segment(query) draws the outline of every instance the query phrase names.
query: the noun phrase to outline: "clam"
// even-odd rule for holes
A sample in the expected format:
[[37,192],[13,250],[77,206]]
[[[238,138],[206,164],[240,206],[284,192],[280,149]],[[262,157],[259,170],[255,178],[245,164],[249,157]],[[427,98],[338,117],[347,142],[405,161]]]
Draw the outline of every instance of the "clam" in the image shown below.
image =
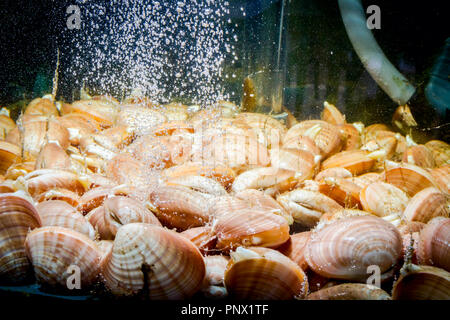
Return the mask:
[[295,222],[310,228],[315,226],[323,214],[337,210],[342,209],[342,206],[332,199],[319,192],[312,191],[301,189],[295,189],[295,190],[282,194],[277,197],[277,201],[291,214]]
[[101,240],[110,240],[114,239],[114,235],[112,233],[110,229],[106,224],[105,217],[105,211],[103,205],[102,205],[90,211],[85,217],[94,228],[96,231]]
[[166,116],[168,121],[184,121],[188,119],[189,115],[187,106],[180,103],[171,103],[164,105],[161,108],[157,108],[157,110],[162,111],[165,116]]
[[298,181],[296,180],[294,171],[276,168],[277,167],[262,167],[248,170],[238,175],[234,181],[231,190],[236,193],[248,189],[267,189],[271,188],[280,192],[292,189]]
[[18,283],[23,282],[29,278],[31,266],[25,253],[25,239],[29,230],[41,227],[42,224],[38,213],[34,207],[30,202],[23,198],[14,194],[0,194],[0,282],[5,283]]
[[28,191],[33,197],[38,196],[43,193],[56,188],[61,188],[69,190],[75,192],[80,195],[85,192],[85,188],[84,181],[80,177],[73,173],[66,171],[62,170],[50,169],[39,169],[41,170],[36,170],[28,174],[24,177],[27,185]]
[[20,147],[14,144],[4,141],[0,141],[0,174],[4,175],[11,166],[19,162],[21,162],[21,152],[22,152]]
[[135,158],[144,164],[147,168],[162,169],[172,166],[171,159],[171,147],[169,137],[157,137],[149,135],[145,135],[138,138],[131,144],[126,148],[126,152],[128,152]]
[[172,228],[176,228],[180,230],[185,230],[192,227],[196,227],[205,225],[210,220],[209,211],[208,197],[201,193],[190,189],[186,187],[176,186],[161,186],[150,193],[149,199],[153,207],[152,210],[163,225]]
[[342,279],[356,281],[365,281],[368,276],[367,268],[373,265],[378,266],[382,274],[397,264],[401,257],[402,249],[402,238],[399,231],[391,224],[377,217],[369,216],[356,216],[336,220],[315,231],[308,242],[305,254],[306,260],[310,268],[315,272],[325,277],[338,279]]
[[66,202],[59,200],[50,200],[39,203],[36,207],[42,222],[42,226],[57,226],[71,229],[81,233],[93,240],[95,239],[95,231],[93,227],[84,216],[73,207]]
[[36,199],[39,202],[47,201],[52,200],[59,200],[64,201],[73,207],[76,208],[80,205],[80,196],[75,192],[66,189],[60,188],[54,188],[56,189],[52,189],[40,194]]
[[403,155],[403,161],[409,163],[425,168],[432,168],[435,166],[435,162],[433,153],[426,146],[422,145],[415,145],[407,148]]
[[281,145],[285,149],[295,149],[300,150],[307,151],[314,155],[315,157],[321,155],[321,151],[320,150],[316,145],[313,139],[310,138],[305,136],[292,136],[292,138],[286,141]]
[[35,165],[36,169],[61,169],[63,170],[71,168],[71,162],[69,157],[65,151],[55,142],[45,144],[39,153],[37,157]]
[[310,152],[302,150],[294,149],[287,149],[282,148],[278,149],[270,149],[271,162],[271,166],[280,169],[294,171],[297,180],[302,181],[313,177],[316,164],[316,160],[314,156]]
[[361,144],[361,140],[360,133],[356,127],[352,124],[344,124],[339,126],[339,129],[344,140],[342,150],[345,151],[357,149],[359,148]]
[[286,242],[289,238],[289,226],[287,221],[281,216],[271,213],[270,210],[254,207],[256,208],[246,208],[239,211],[231,212],[227,214],[220,215],[213,224],[213,231],[217,238],[217,248],[225,251],[240,246],[251,246],[276,247]]
[[334,125],[340,125],[345,124],[345,117],[336,107],[336,106],[325,101],[324,104],[324,109],[321,114],[321,119],[325,121]]
[[246,189],[246,190],[236,193],[235,197],[244,201],[251,207],[257,207],[261,208],[266,209],[273,213],[281,216],[285,218],[290,225],[294,222],[291,214],[286,210],[272,197],[268,195],[261,191],[253,189]]
[[214,179],[199,175],[189,175],[183,176],[178,177],[170,178],[165,182],[166,185],[173,186],[183,186],[191,189],[195,191],[198,191],[204,194],[214,196],[222,196],[227,195],[227,192],[223,186],[218,182]]
[[106,287],[115,295],[128,295],[141,294],[154,300],[167,299],[171,300],[188,298],[200,290],[205,276],[205,264],[201,253],[191,241],[173,231],[168,230],[158,226],[141,223],[131,223],[120,228],[116,235],[112,250],[103,262],[102,273]]
[[450,273],[442,269],[429,266],[422,266],[410,265],[406,271],[402,273],[398,280],[394,284],[392,295],[393,300],[450,300]]
[[382,178],[386,182],[391,184],[401,189],[407,193],[411,197],[415,195],[418,192],[425,188],[435,186],[435,182],[431,174],[424,169],[418,166],[406,163],[404,163],[396,167],[388,169],[383,173]]
[[421,230],[418,244],[417,253],[418,260],[420,264],[430,265],[445,269],[445,270],[450,271],[450,218],[438,217],[432,220]]
[[194,243],[199,249],[203,254],[208,254],[209,252],[213,252],[217,241],[217,237],[213,234],[211,226],[202,226],[200,227],[196,227],[188,229],[180,233],[182,235]]
[[308,283],[306,275],[298,265],[282,254],[277,251],[270,249],[257,247],[249,248],[238,247],[231,255],[230,261],[225,272],[224,283],[230,297],[234,299],[263,300],[279,300],[300,299],[304,297],[308,291]]
[[36,115],[49,116],[47,117],[54,116],[58,116],[59,114],[57,109],[55,105],[50,99],[44,98],[36,98],[30,102],[25,109],[24,114],[29,115]]
[[426,223],[435,217],[440,216],[448,217],[450,213],[450,207],[449,198],[438,189],[433,187],[429,187],[420,191],[414,195],[409,202],[406,207],[404,211],[403,216],[406,220],[411,221],[416,221]]
[[226,297],[228,294],[224,284],[225,271],[227,267],[230,258],[222,255],[215,255],[213,256],[208,256],[204,257],[206,268],[206,273],[205,277],[203,281],[203,285],[201,290],[207,298],[211,298],[215,299],[222,298]]
[[438,168],[435,168],[432,170],[430,172],[440,190],[448,194],[450,194],[450,165],[446,165]]
[[312,139],[320,150],[323,157],[325,158],[339,151],[342,147],[342,142],[341,135],[337,126],[328,123],[324,121],[318,120],[307,120],[299,123],[290,128],[284,136],[283,139],[283,144],[284,144],[291,139],[296,136],[306,136]]
[[[240,211],[244,209],[249,209],[253,207],[252,204],[245,200],[235,197],[237,196],[233,196],[227,195],[229,196],[216,197],[211,203],[209,210],[210,215],[214,218],[217,218],[223,215],[232,214]],[[272,211],[272,208],[263,208],[267,211]],[[260,209],[264,209],[258,205],[256,207]]]
[[148,174],[147,173],[147,169],[144,163],[134,158],[132,154],[125,152],[118,154],[107,163],[106,170],[106,177],[118,184],[127,184],[131,186],[145,186],[147,183]]
[[89,288],[95,282],[100,271],[100,266],[101,252],[94,241],[90,239],[85,235],[76,231],[67,228],[51,226],[36,229],[28,234],[25,241],[26,253],[32,264],[37,281],[42,284],[55,288],[69,290],[71,289],[71,277],[78,268],[78,272],[81,289]]
[[350,180],[355,184],[362,188],[364,188],[373,183],[380,181],[381,177],[382,176],[378,173],[374,172],[370,172],[359,176],[351,178]]
[[357,149],[355,150],[343,151],[333,155],[327,159],[322,163],[322,170],[331,168],[340,167],[348,170],[354,175],[359,175],[368,171],[374,166],[375,160],[371,159],[366,151]]
[[121,185],[114,187],[99,187],[91,189],[83,194],[80,198],[80,202],[79,209],[84,215],[88,213],[95,208],[101,206],[106,198],[113,196],[126,195],[130,194],[131,189],[123,185]]
[[438,167],[450,164],[450,145],[447,143],[443,141],[437,140],[432,140],[425,143],[425,147],[426,147],[432,152],[436,167],[437,166]]
[[119,107],[115,103],[107,101],[101,100],[80,100],[72,103],[68,109],[71,113],[81,114],[94,121],[103,128],[109,128],[115,123],[116,119],[120,117],[119,112]]
[[286,243],[276,249],[289,258],[293,261],[305,271],[309,268],[305,258],[305,251],[307,243],[310,239],[311,233],[310,231],[306,231],[291,235],[289,240]]
[[385,291],[373,285],[357,283],[344,283],[346,284],[341,284],[322,289],[308,295],[306,300],[391,300],[391,296]]
[[390,132],[394,133],[391,131],[390,130],[388,126],[384,124],[380,124],[376,123],[377,124],[368,125],[370,126],[365,127],[364,132],[364,143],[366,143],[366,142],[376,138],[376,134],[381,131]]
[[323,214],[321,217],[319,222],[322,223],[322,222],[326,223],[328,222],[346,218],[358,216],[375,216],[375,215],[369,212],[357,209],[350,209],[346,208],[344,209],[336,210],[332,212]]
[[7,179],[16,180],[19,176],[24,176],[34,170],[35,170],[35,161],[28,161],[24,162],[18,162],[14,164],[11,165],[8,169],[5,174],[5,178]]
[[318,190],[321,193],[333,199],[340,205],[347,208],[361,208],[361,205],[359,195],[361,188],[356,184],[351,181],[344,178],[336,178],[328,177],[323,180],[319,183]]
[[405,209],[408,202],[409,198],[405,192],[393,185],[383,182],[375,182],[363,188],[360,192],[360,199],[363,209],[373,213],[381,217],[387,216],[393,214],[401,215]]
[[8,116],[4,114],[0,114],[0,140],[4,140],[10,131],[16,127],[16,123]]
[[314,180],[316,181],[320,181],[326,178],[352,178],[352,173],[348,170],[344,168],[338,167],[332,167],[334,168],[325,169],[321,171],[315,176]]
[[120,227],[126,224],[137,222],[139,222],[161,226],[161,224],[151,211],[138,201],[135,199],[123,196],[116,196],[105,199],[103,204],[104,210],[104,218],[106,226],[114,236]]
[[59,124],[65,128],[66,128],[69,134],[68,138],[71,145],[77,146],[80,142],[80,140],[101,130],[99,124],[86,116],[80,114],[76,114],[72,113],[63,116],[58,119]]

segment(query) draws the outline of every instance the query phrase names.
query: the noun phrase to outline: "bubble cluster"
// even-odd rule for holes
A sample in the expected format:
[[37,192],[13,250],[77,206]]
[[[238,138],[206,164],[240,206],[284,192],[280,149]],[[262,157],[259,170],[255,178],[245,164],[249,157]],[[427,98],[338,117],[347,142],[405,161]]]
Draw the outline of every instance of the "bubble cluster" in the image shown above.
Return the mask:
[[224,100],[228,98],[224,91],[223,78],[224,63],[229,56],[231,61],[235,60],[231,42],[238,41],[232,37],[232,27],[228,21],[228,2],[207,0],[151,1],[113,0],[106,3],[76,0],[81,10],[81,27],[71,40],[72,44],[67,53],[71,58],[67,73],[73,75],[75,85],[81,88],[83,84],[99,93],[111,93],[125,95],[137,89],[153,100],[162,103],[173,101],[181,101],[202,105],[207,105],[219,100]]

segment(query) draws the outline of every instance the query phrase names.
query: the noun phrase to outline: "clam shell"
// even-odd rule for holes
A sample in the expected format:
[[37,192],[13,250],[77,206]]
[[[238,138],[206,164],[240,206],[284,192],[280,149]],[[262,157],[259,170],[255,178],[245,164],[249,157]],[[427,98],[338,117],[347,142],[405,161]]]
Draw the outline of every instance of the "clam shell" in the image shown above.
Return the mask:
[[360,191],[360,199],[362,206],[365,211],[371,212],[381,217],[387,216],[393,214],[401,215],[405,209],[408,202],[409,198],[405,192],[391,184],[383,182],[376,182],[367,186]]
[[426,146],[422,145],[414,145],[416,146],[411,146],[404,152],[403,157],[403,161],[409,163],[425,168],[434,168],[435,164],[433,153]]
[[55,105],[50,99],[42,98],[36,98],[30,102],[26,108],[24,114],[29,115],[33,115],[54,116],[58,116],[59,114],[57,109]]
[[9,132],[15,128],[16,126],[16,124],[9,116],[2,114],[0,116],[0,139],[4,141]]
[[430,265],[445,269],[445,270],[450,271],[450,218],[437,217],[429,222],[421,231],[417,251],[418,260],[420,264]]
[[426,223],[435,217],[439,216],[448,217],[450,213],[450,207],[449,198],[438,189],[433,187],[429,187],[422,190],[415,194],[415,196],[411,198],[404,211],[403,216],[406,220],[411,221],[416,221]]
[[225,271],[227,267],[230,258],[222,255],[215,255],[213,256],[208,256],[204,257],[206,268],[206,273],[205,277],[203,281],[202,291],[207,298],[217,299],[220,298],[225,298],[228,294],[226,289],[224,286],[224,281]]
[[326,178],[319,183],[319,192],[333,199],[340,205],[347,208],[362,208],[361,205],[359,195],[361,188],[356,184],[349,180],[342,178],[331,178]]
[[4,175],[11,166],[16,163],[21,162],[21,148],[18,146],[14,144],[4,141],[0,141],[0,174]]
[[36,169],[71,169],[71,162],[69,157],[63,149],[56,143],[47,143],[41,150],[36,160],[36,164],[35,165]]
[[215,251],[215,246],[217,241],[217,237],[213,233],[211,227],[207,226],[200,227],[196,227],[188,229],[180,233],[182,235],[194,243],[198,247],[202,254],[206,254]]
[[13,164],[9,167],[5,175],[6,180],[7,179],[16,180],[18,177],[27,175],[29,173],[34,170],[35,170],[35,161],[25,161],[27,162],[22,162]]
[[230,297],[234,299],[259,300],[285,300],[304,297],[308,291],[308,284],[306,276],[302,269],[287,257],[277,251],[265,248],[254,247],[245,249],[239,246],[231,255],[231,259],[225,272],[224,282]]
[[378,173],[374,172],[370,172],[359,176],[351,178],[350,180],[357,185],[362,188],[364,188],[371,184],[375,182],[380,181],[381,175]]
[[142,162],[134,158],[133,155],[127,152],[117,154],[112,160],[108,161],[105,172],[106,172],[106,177],[118,184],[126,184],[132,186],[145,186],[147,182],[148,174],[147,168],[145,166]]
[[439,167],[445,165],[449,165],[450,163],[450,145],[443,141],[437,140],[432,140],[425,143],[425,147],[426,147],[432,152],[435,163],[436,166]]
[[285,242],[289,239],[289,226],[287,221],[282,217],[261,208],[247,208],[242,210],[219,216],[213,225],[213,231],[217,237],[217,248],[225,251],[240,246],[252,246],[275,247]]
[[52,200],[59,200],[64,201],[73,207],[76,208],[80,205],[80,196],[75,192],[65,189],[60,188],[56,188],[47,191],[39,195],[36,199],[39,203],[40,202]]
[[96,100],[80,100],[72,103],[69,108],[71,113],[81,114],[85,116],[94,121],[103,128],[108,128],[112,126],[117,118],[121,116],[117,113],[119,113],[119,107],[114,103],[108,101]]
[[393,300],[450,300],[450,273],[442,269],[429,266],[418,266],[412,265],[406,273],[401,275],[399,279],[394,284],[392,295]]
[[285,149],[295,149],[300,150],[307,151],[314,155],[315,156],[320,156],[321,152],[319,148],[316,145],[313,139],[310,138],[305,136],[292,136],[292,138],[286,141],[281,145]]
[[93,240],[95,239],[95,231],[93,227],[84,216],[73,207],[64,201],[58,200],[50,200],[39,203],[36,207],[42,222],[42,226],[56,226],[68,228],[86,235],[88,237]]
[[434,187],[435,183],[433,178],[430,173],[422,168],[415,165],[405,163],[398,166],[387,170],[383,173],[382,178],[386,182],[392,184],[406,192],[410,197],[414,196],[418,192],[425,188],[430,187]]
[[311,235],[311,231],[306,231],[291,235],[289,240],[277,249],[279,251],[293,261],[305,271],[308,269],[308,265],[306,261],[305,254],[306,245],[309,240]]
[[43,169],[39,170],[36,170],[28,174],[24,177],[26,181],[28,192],[34,197],[36,197],[43,193],[56,188],[61,188],[69,190],[75,192],[80,195],[85,192],[85,187],[82,180],[75,174],[67,171],[51,169]]
[[161,224],[154,214],[136,199],[123,196],[114,196],[106,199],[103,204],[104,210],[104,217],[106,226],[114,236],[121,226],[131,223],[139,222],[161,226]]
[[342,151],[332,156],[325,160],[322,164],[322,170],[331,168],[340,167],[348,170],[354,175],[359,175],[368,171],[372,168],[375,163],[375,160],[371,159],[366,151],[357,149],[357,150]]
[[0,282],[11,283],[20,283],[27,279],[31,270],[31,266],[27,258],[25,251],[25,239],[30,229],[39,228],[42,224],[38,213],[32,204],[23,198],[12,194],[0,194]]
[[207,195],[216,196],[222,196],[227,195],[227,192],[223,186],[218,182],[214,179],[198,175],[190,175],[186,176],[182,176],[173,178],[169,178],[166,182],[166,185],[175,186],[182,186],[187,187],[195,191],[198,191]]
[[83,214],[87,214],[92,210],[100,206],[104,203],[105,199],[109,197],[122,195],[127,196],[131,191],[131,189],[126,187],[121,187],[100,187],[94,188],[90,190],[83,194],[80,198],[80,204],[78,208]]
[[295,190],[285,193],[277,197],[277,201],[284,206],[284,207],[292,216],[295,222],[310,228],[315,226],[318,222],[321,216],[325,213],[336,211],[343,208],[336,201],[326,196],[319,192],[312,191],[301,189],[295,189]]
[[172,228],[176,228],[180,230],[185,230],[192,227],[196,227],[205,225],[210,220],[208,200],[209,198],[199,192],[190,189],[186,187],[176,186],[161,186],[150,193],[149,199],[154,208],[152,210],[163,225]]
[[26,252],[33,266],[36,279],[42,284],[60,288],[67,290],[71,274],[69,267],[74,266],[79,267],[80,275],[81,289],[85,289],[94,283],[100,271],[99,263],[101,258],[101,252],[94,241],[90,239],[85,235],[67,228],[57,227],[43,227],[34,230],[28,234],[25,242]]
[[307,120],[299,123],[290,128],[284,136],[283,139],[283,144],[291,139],[296,136],[306,136],[310,137],[321,151],[322,156],[325,158],[339,151],[342,146],[342,142],[341,135],[339,131],[338,127],[321,120]]
[[112,250],[104,262],[102,270],[105,285],[116,295],[131,295],[140,293],[152,299],[167,299],[171,300],[188,298],[200,289],[205,275],[205,264],[201,253],[193,243],[175,232],[157,226],[140,223],[131,223],[120,228],[117,233]]
[[435,168],[432,170],[430,172],[440,190],[445,193],[450,194],[450,165],[446,165],[438,168]]
[[365,281],[368,276],[367,271],[368,266],[375,265],[379,267],[382,274],[395,265],[401,257],[402,247],[402,238],[398,230],[391,224],[379,218],[370,216],[356,216],[337,220],[327,225],[313,233],[307,245],[305,256],[309,267],[315,272],[325,277],[357,281]]
[[391,296],[383,290],[375,286],[367,284],[353,283],[346,283],[319,290],[307,296],[307,300],[391,300]]
[[289,170],[281,169],[274,167],[262,167],[248,170],[244,172],[237,176],[233,183],[231,190],[236,193],[248,189],[263,189],[274,188],[281,192],[293,188],[297,181],[295,177],[295,172]]
[[360,134],[358,130],[353,124],[345,124],[338,126],[344,141],[342,149],[344,151],[357,149],[360,147],[361,143],[361,139]]
[[106,224],[104,207],[102,205],[90,211],[85,217],[94,228],[101,240],[110,240],[114,239],[114,235],[112,233],[110,229]]
[[333,167],[333,168],[326,169],[321,171],[315,176],[314,180],[316,181],[320,181],[326,178],[332,177],[333,178],[352,178],[352,173],[348,170],[344,168],[337,167]]
[[325,101],[324,104],[324,109],[321,114],[321,119],[331,124],[336,125],[340,125],[345,124],[345,117],[336,107],[336,106]]
[[315,166],[316,165],[314,156],[310,152],[302,150],[294,149],[287,149],[281,148],[279,149],[270,149],[271,162],[271,166],[280,169],[294,171],[295,173],[296,179],[300,181],[313,178]]

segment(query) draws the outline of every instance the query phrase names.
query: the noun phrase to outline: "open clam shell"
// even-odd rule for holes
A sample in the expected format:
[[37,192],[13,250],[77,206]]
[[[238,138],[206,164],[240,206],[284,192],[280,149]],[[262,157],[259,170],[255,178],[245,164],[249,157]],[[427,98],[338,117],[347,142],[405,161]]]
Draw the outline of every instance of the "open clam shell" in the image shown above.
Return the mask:
[[282,254],[277,251],[265,248],[256,247],[248,248],[239,247],[235,251],[231,253],[231,258],[226,270],[224,279],[225,285],[230,297],[237,299],[264,300],[286,300],[295,298],[299,299],[304,297],[308,291],[308,284],[306,275],[298,265]]
[[410,265],[408,269],[399,278],[394,284],[392,295],[393,300],[450,300],[450,273],[442,269],[429,266],[422,266]]
[[103,264],[102,273],[105,285],[116,295],[126,295],[141,294],[152,299],[184,299],[190,297],[200,289],[205,275],[205,264],[201,253],[191,241],[173,231],[168,230],[158,226],[140,223],[131,223],[120,228],[117,233],[112,250],[106,258]]
[[72,282],[71,276],[78,272],[81,289],[87,289],[95,282],[100,271],[100,266],[101,252],[94,241],[90,239],[85,235],[76,231],[66,228],[65,227],[44,227],[36,229],[28,234],[25,243],[27,255],[32,263],[36,278],[40,283],[60,289],[71,290],[70,286]]
[[11,194],[1,194],[0,199],[0,282],[11,283],[20,283],[27,279],[30,274],[31,266],[27,258],[25,251],[25,239],[29,230],[41,227],[42,223],[38,213],[32,204],[24,198]]
[[313,232],[307,246],[305,256],[309,266],[313,271],[325,277],[339,279],[358,281],[364,281],[368,277],[367,268],[373,265],[378,266],[382,274],[395,265],[401,257],[402,249],[402,238],[400,232],[391,224],[379,218],[371,216],[355,216],[334,221]]
[[322,289],[308,295],[306,300],[391,300],[391,296],[385,291],[375,286],[367,284],[353,283],[344,283],[346,284],[341,284]]

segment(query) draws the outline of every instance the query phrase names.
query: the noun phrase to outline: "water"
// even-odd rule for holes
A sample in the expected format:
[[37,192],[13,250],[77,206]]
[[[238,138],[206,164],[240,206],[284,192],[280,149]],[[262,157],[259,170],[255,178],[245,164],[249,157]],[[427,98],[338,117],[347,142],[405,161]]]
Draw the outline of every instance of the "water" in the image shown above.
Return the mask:
[[79,30],[73,33],[68,45],[60,48],[61,54],[69,57],[64,73],[71,76],[73,86],[79,88],[84,85],[90,90],[100,94],[111,93],[120,98],[138,88],[143,94],[160,103],[166,103],[172,101],[185,101],[196,104],[207,105],[220,100],[229,99],[229,94],[225,92],[222,79],[224,75],[224,62],[228,57],[233,61],[237,60],[236,54],[231,45],[238,40],[227,20],[229,11],[227,1],[195,0],[172,1],[168,0],[139,2],[130,0],[114,0],[107,3],[78,0],[74,3],[80,7],[81,15],[81,25]]

